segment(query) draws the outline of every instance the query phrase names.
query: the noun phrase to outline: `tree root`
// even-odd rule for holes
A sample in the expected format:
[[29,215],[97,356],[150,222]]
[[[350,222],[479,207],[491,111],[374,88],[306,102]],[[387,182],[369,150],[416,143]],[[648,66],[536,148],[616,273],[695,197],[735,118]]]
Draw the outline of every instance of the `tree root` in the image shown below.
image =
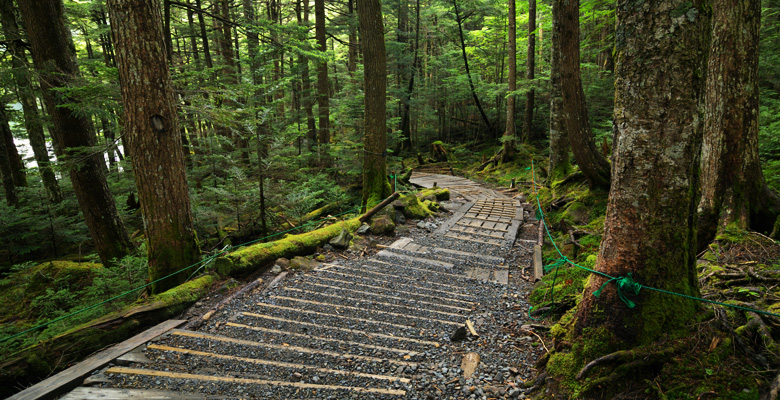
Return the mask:
[[[575,379],[580,380],[586,378],[593,368],[606,364],[625,363],[615,369],[636,368],[656,364],[664,362],[680,350],[679,345],[668,347],[659,351],[622,350],[611,353],[596,359],[590,362],[578,372]],[[610,375],[614,375],[617,371]]]
[[741,335],[736,332],[731,326],[726,317],[726,313],[721,308],[717,307],[715,309],[715,316],[720,323],[723,329],[729,333],[737,347],[739,348],[741,352],[764,369],[770,369],[769,363],[764,356],[755,352],[750,346],[746,344]]
[[777,374],[770,385],[769,390],[763,394],[760,399],[763,400],[776,400],[780,394],[780,370],[778,370]]

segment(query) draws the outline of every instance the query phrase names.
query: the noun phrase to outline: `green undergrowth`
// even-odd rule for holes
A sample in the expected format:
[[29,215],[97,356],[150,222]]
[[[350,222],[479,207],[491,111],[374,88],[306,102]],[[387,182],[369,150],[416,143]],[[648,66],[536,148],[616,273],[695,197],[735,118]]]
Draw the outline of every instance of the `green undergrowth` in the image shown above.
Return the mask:
[[[581,379],[575,378],[585,364],[608,352],[609,333],[592,330],[582,335],[585,339],[575,339],[571,325],[577,304],[592,293],[584,293],[590,273],[570,265],[552,266],[530,295],[533,316],[551,325],[552,353],[544,362],[546,372],[550,377],[544,390],[534,393],[534,398],[583,398],[704,399],[757,399],[766,390],[780,367],[780,318],[743,310],[701,303],[698,313],[682,331],[668,333],[664,338],[621,354],[618,361],[597,366]],[[722,230],[706,251],[699,255],[698,268],[701,290],[704,298],[733,305],[780,314],[780,245],[764,236],[729,226]],[[561,252],[571,261],[588,268],[594,268],[603,231],[606,206],[606,193],[590,191],[585,183],[575,180],[541,189],[540,198],[552,236]],[[544,264],[554,264],[559,256],[546,235],[544,251]]]

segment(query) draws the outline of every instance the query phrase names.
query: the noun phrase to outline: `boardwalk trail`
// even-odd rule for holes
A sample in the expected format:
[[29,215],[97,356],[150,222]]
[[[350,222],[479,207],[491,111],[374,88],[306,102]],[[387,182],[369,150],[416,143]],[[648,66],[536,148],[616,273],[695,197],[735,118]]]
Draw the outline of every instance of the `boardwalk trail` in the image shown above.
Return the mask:
[[[454,214],[426,230],[413,228],[411,237],[403,237],[370,256],[323,264],[311,272],[292,274],[266,290],[251,292],[228,304],[197,329],[176,329],[157,337],[90,376],[83,385],[66,395],[64,399],[115,398],[139,399],[230,398],[290,399],[305,398],[341,399],[350,398],[525,398],[519,384],[532,377],[532,364],[544,351],[537,339],[520,328],[527,313],[527,285],[519,276],[529,257],[521,233],[536,231],[530,224],[524,224],[524,213],[520,202],[467,179],[444,175],[415,173],[411,181],[418,185],[447,187],[460,196],[445,204]],[[464,356],[472,351],[481,357],[475,373],[467,378],[462,369]],[[465,326],[468,319],[478,336],[473,336]],[[452,342],[453,335],[464,337]]]

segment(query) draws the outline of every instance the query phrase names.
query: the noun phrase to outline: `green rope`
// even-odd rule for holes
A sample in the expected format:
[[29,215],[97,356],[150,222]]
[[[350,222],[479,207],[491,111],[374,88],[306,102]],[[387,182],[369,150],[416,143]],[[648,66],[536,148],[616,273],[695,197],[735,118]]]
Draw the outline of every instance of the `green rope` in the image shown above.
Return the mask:
[[[277,236],[281,235],[309,226],[319,223],[329,218],[335,218],[361,209],[363,205],[333,216],[324,218],[301,225],[296,227],[235,246],[227,246],[217,253],[205,259],[158,279],[110,298],[104,301],[91,305],[55,319],[28,329],[7,337],[0,339],[0,344],[30,332],[42,329],[50,325],[82,313],[138,291],[166,279],[200,265],[201,267],[191,274],[187,281],[193,277],[197,271],[204,267],[218,257],[232,250],[249,245]],[[366,207],[373,206],[381,202],[380,200],[366,205]]]
[[[637,282],[633,278],[632,273],[629,273],[625,276],[614,277],[606,273],[582,266],[569,260],[564,256],[553,238],[545,220],[545,216],[541,206],[538,194],[536,194],[537,208],[537,218],[543,226],[551,243],[561,258],[545,267],[555,268],[556,275],[553,278],[553,285],[550,290],[551,296],[551,304],[554,304],[554,287],[557,276],[557,272],[560,267],[567,263],[575,267],[586,271],[593,274],[599,275],[607,279],[597,291],[593,292],[594,297],[599,297],[605,288],[610,283],[615,283],[620,300],[630,308],[634,308],[637,304],[628,298],[626,294],[638,295],[641,289],[645,289],[669,295],[680,297],[691,300],[723,306],[731,308],[780,318],[780,314],[765,311],[687,295],[647,286]],[[549,311],[539,319],[534,318],[530,316],[533,305],[529,309],[529,317],[535,320],[539,320],[545,317]],[[532,172],[532,180],[535,188],[535,174]],[[531,170],[533,171],[533,159]]]

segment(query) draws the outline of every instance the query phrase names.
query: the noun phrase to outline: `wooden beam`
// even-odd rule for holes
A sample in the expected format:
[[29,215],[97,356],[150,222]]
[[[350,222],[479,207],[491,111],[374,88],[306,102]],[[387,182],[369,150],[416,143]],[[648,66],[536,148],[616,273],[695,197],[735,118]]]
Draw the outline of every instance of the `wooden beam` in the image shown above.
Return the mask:
[[360,222],[365,222],[371,218],[375,214],[389,204],[398,198],[401,195],[397,192],[394,193],[377,205],[368,211],[362,216],[359,219]]
[[534,247],[533,263],[534,267],[534,280],[541,280],[544,274],[543,270],[542,259],[542,251],[540,245],[536,244]]
[[46,399],[53,398],[77,387],[86,376],[126,353],[160,335],[183,324],[186,320],[168,320],[104,351],[100,352],[69,368],[7,399],[9,400]]

